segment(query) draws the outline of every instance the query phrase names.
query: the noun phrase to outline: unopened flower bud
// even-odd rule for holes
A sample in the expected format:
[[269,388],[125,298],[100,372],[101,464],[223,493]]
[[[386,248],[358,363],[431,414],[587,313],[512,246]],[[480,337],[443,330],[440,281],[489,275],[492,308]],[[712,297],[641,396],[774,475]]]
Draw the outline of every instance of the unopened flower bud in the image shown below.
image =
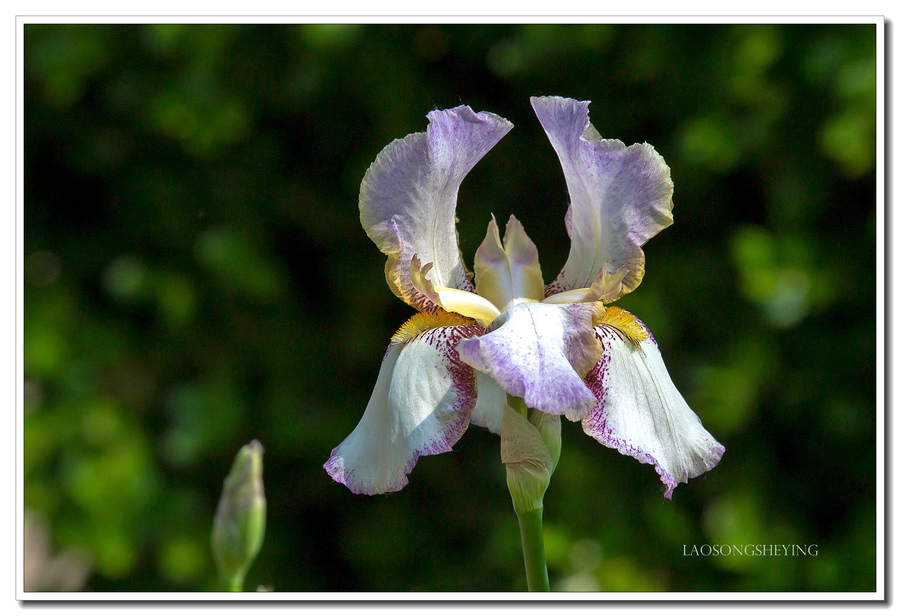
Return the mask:
[[239,450],[229,474],[225,479],[222,493],[215,516],[212,538],[212,549],[219,573],[232,590],[239,590],[243,583],[244,576],[258,554],[265,534],[266,504],[263,486],[262,467],[263,446],[255,440]]

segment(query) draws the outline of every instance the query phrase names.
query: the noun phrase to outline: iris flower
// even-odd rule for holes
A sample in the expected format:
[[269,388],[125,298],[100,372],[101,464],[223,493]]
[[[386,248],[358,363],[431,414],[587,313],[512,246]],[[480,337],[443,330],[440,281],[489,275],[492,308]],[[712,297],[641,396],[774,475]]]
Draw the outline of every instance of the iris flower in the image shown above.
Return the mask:
[[391,338],[372,395],[359,424],[332,453],[324,469],[354,493],[375,494],[402,490],[419,456],[448,452],[472,423],[500,434],[508,395],[545,414],[581,422],[584,432],[604,445],[655,467],[670,499],[676,486],[715,467],[725,449],[709,434],[673,384],[649,328],[634,315],[610,304],[638,287],[644,275],[643,244],[673,222],[672,183],[668,166],[652,146],[601,138],[587,117],[589,102],[556,97],[534,97],[530,102],[561,163],[571,201],[564,221],[572,246],[560,275],[545,287],[536,248],[515,216],[509,219],[502,240],[494,217],[474,258],[474,282],[459,250],[455,216],[458,188],[469,171],[513,126],[503,117],[464,106],[428,113],[428,129],[394,141],[382,150],[362,180],[359,205],[363,229],[387,258],[385,276],[392,292],[418,311]]

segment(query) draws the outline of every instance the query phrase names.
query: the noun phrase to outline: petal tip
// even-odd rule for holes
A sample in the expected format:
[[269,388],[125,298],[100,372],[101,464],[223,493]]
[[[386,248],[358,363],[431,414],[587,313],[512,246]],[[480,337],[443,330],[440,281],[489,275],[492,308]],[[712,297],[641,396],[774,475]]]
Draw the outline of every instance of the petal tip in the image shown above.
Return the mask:
[[580,100],[572,98],[553,95],[546,95],[544,96],[534,96],[530,97],[530,102],[534,110],[540,108],[547,108],[555,106],[571,105],[573,109],[580,107],[586,107],[590,105],[591,100]]
[[480,124],[490,124],[494,128],[501,132],[501,136],[507,133],[514,127],[513,123],[499,115],[491,112],[485,111],[475,112],[469,105],[462,105],[447,109],[435,109],[426,114],[429,124],[439,123],[457,118],[467,123]]

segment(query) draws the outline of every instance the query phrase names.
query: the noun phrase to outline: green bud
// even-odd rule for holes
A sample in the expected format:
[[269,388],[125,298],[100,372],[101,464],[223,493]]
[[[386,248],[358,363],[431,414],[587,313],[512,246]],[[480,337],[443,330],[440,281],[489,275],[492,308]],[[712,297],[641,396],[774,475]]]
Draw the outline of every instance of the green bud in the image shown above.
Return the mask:
[[232,590],[241,590],[244,577],[260,550],[265,532],[266,502],[263,488],[262,465],[263,446],[255,440],[239,450],[229,474],[226,478],[215,516],[212,534],[212,550],[221,577]]
[[[518,514],[543,510],[543,497],[549,485],[555,464],[553,456],[538,428],[533,425],[527,419],[507,405],[504,410],[501,437],[501,459],[506,466],[508,487],[512,498],[514,509]],[[544,432],[552,434],[552,422],[548,420]],[[556,459],[558,460],[559,451],[557,446]]]

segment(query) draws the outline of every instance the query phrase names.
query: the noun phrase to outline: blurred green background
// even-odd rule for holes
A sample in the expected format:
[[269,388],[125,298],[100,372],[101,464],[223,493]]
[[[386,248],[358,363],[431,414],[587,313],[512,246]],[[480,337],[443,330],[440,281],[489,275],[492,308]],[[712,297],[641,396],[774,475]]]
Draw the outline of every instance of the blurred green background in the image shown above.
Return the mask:
[[[460,244],[470,267],[492,211],[502,223],[514,212],[538,247],[547,283],[567,258],[565,185],[558,162],[528,104],[531,95],[550,94],[592,100],[591,119],[603,136],[653,144],[673,169],[676,223],[646,244],[647,274],[639,289],[619,302],[650,325],[677,386],[727,452],[717,469],[678,488],[669,503],[653,469],[603,447],[564,421],[562,459],[545,500],[546,547],[552,588],[559,590],[846,591],[875,589],[875,378],[876,374],[875,25],[276,25],[30,25],[25,26],[25,490],[33,589],[74,588],[96,591],[187,591],[219,589],[208,543],[216,502],[235,453],[254,437],[264,444],[268,524],[266,540],[245,586],[287,591],[505,591],[526,589],[516,520],[507,493],[497,437],[473,426],[449,454],[421,458],[404,491],[387,496],[359,497],[329,479],[321,466],[362,415],[390,336],[413,311],[390,293],[382,275],[384,259],[358,224],[358,186],[368,165],[389,141],[425,129],[428,110],[465,104],[502,115],[517,125],[466,179],[459,196]],[[818,544],[816,557],[684,557],[684,548],[704,544]]]

